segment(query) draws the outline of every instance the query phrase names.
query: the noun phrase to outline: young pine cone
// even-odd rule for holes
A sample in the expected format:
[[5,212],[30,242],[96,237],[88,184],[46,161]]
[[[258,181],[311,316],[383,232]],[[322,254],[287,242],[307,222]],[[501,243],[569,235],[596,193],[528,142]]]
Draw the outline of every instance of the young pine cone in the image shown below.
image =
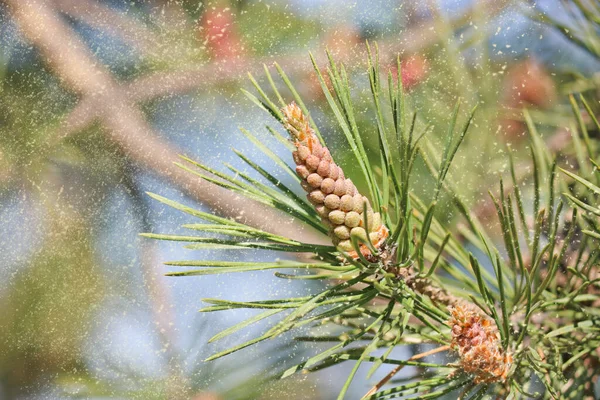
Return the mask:
[[498,329],[494,321],[483,314],[473,306],[468,304],[462,305],[456,305],[449,308],[452,316],[449,322],[452,338],[451,347],[458,352],[460,359],[459,363],[464,372],[474,375],[474,383],[485,383],[504,382],[509,372],[512,362],[512,356],[503,350],[500,343]]
[[[388,234],[388,230],[382,223],[380,214],[373,211],[368,199],[360,194],[350,179],[346,179],[342,169],[335,164],[328,149],[322,146],[314,132],[310,127],[307,118],[294,102],[281,109],[284,115],[284,126],[288,131],[297,149],[292,155],[297,166],[296,171],[302,180],[301,185],[308,194],[308,199],[312,203],[323,222],[329,229],[329,234],[334,244],[341,251],[348,252],[353,258],[358,258],[358,254],[354,250],[350,239],[351,235],[356,236],[365,241],[369,240],[376,249],[380,248]],[[366,245],[361,244],[361,253],[366,256],[371,254]],[[366,202],[368,227],[365,223],[363,209]]]

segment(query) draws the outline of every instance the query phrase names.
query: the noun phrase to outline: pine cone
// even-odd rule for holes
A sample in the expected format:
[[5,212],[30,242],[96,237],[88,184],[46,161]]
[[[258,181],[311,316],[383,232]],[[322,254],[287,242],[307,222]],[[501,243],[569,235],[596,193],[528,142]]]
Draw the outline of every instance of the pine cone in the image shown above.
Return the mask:
[[[296,171],[302,180],[301,185],[308,194],[308,199],[314,206],[322,221],[329,229],[329,234],[334,244],[341,251],[348,252],[354,259],[359,257],[353,249],[350,239],[351,235],[357,236],[372,243],[376,249],[380,248],[388,235],[388,230],[382,223],[380,214],[373,211],[368,199],[360,194],[351,180],[346,178],[342,169],[335,164],[328,149],[322,146],[310,126],[307,118],[294,102],[281,109],[284,115],[284,126],[288,131],[297,149],[292,155],[297,166]],[[371,254],[366,245],[361,244],[361,253],[366,256]],[[367,209],[367,228],[364,221],[363,206],[366,202]]]
[[465,305],[456,305],[449,308],[452,316],[449,322],[452,338],[451,347],[458,352],[462,369],[467,373],[474,374],[474,383],[486,383],[503,382],[506,378],[512,363],[512,356],[503,350],[500,343],[498,329],[494,321],[484,315],[471,304],[465,302]]

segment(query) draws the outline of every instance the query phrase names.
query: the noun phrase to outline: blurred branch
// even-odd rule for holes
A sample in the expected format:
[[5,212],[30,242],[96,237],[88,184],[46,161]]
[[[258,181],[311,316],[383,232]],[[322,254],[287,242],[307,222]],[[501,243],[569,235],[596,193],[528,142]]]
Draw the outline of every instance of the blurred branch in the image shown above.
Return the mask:
[[[189,397],[190,381],[186,378],[182,360],[176,350],[176,330],[175,317],[169,305],[172,304],[171,293],[164,280],[165,278],[157,261],[158,246],[153,242],[146,240],[140,240],[138,250],[144,283],[147,290],[157,332],[161,340],[162,352],[165,356],[170,371],[169,392],[169,398]],[[123,174],[123,183],[131,200],[141,217],[143,231],[149,231],[151,227],[148,209],[143,192],[136,183],[130,167]]]
[[[126,94],[132,102],[141,102],[164,96],[174,96],[197,90],[200,88],[227,82],[245,79],[248,72],[259,78],[264,74],[263,65],[273,65],[276,59],[289,76],[308,73],[313,68],[305,51],[297,54],[262,57],[243,62],[236,60],[228,62],[213,62],[196,68],[174,71],[163,71],[142,77],[124,85]],[[398,55],[405,56],[421,51],[441,40],[434,21],[429,21],[419,26],[408,28],[399,39],[384,41],[379,44],[381,64],[385,66],[394,63]],[[89,125],[97,116],[94,98],[84,98],[66,118],[64,136],[78,131]],[[479,9],[487,9],[487,17],[492,18],[498,14],[506,7],[508,0],[486,0],[448,23],[455,29],[468,23]],[[364,50],[344,53],[337,55],[338,60],[355,68],[364,65]],[[314,53],[318,65],[326,66],[328,61],[323,49]]]
[[[245,64],[230,64],[212,63],[203,67],[199,68],[178,71],[160,72],[145,76],[128,83],[123,84],[123,91],[132,102],[136,103],[146,101],[165,96],[174,96],[196,90],[201,87],[229,81],[242,79],[248,71],[259,75],[262,70],[262,64],[258,63],[256,68],[252,68]],[[61,136],[65,137],[85,128],[98,118],[96,103],[97,99],[92,96],[81,100],[65,120]]]
[[96,60],[86,46],[59,16],[57,12],[47,0],[4,0],[10,7],[23,33],[41,52],[46,61],[69,87],[84,97],[92,99],[93,107],[96,111],[96,118],[100,118],[110,139],[121,148],[124,154],[131,160],[173,183],[181,190],[194,199],[210,207],[221,214],[242,220],[249,224],[277,234],[285,234],[306,242],[323,242],[323,238],[312,231],[302,230],[289,218],[284,220],[280,213],[276,214],[259,205],[237,197],[214,185],[199,179],[175,166],[174,162],[179,160],[178,156],[182,151],[161,140],[144,118],[141,112],[112,77],[109,71]]
[[94,0],[53,0],[59,10],[73,18],[81,21],[90,26],[109,34],[120,38],[146,53],[151,51],[156,47],[158,40],[153,32],[141,23],[130,17]]

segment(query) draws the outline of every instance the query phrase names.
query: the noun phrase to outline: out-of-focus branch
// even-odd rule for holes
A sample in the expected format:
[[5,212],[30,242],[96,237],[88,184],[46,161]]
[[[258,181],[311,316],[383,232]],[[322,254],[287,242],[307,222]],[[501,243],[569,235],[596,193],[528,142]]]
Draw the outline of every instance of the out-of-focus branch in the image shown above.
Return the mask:
[[[247,72],[260,73],[257,67],[253,68],[248,65],[212,63],[203,67],[178,71],[160,72],[136,79],[132,82],[123,84],[123,91],[133,103],[141,102],[164,96],[172,96],[196,90],[203,85],[212,85],[217,83],[240,79]],[[88,97],[80,100],[78,104],[66,118],[61,136],[68,136],[73,133],[82,130],[98,118],[96,103],[97,99],[93,97]],[[262,64],[257,64],[262,69]]]
[[124,41],[131,44],[145,53],[151,52],[157,45],[158,41],[155,34],[141,23],[105,5],[92,0],[52,0],[60,11],[91,26],[111,35],[119,37]]
[[274,233],[287,235],[306,242],[322,243],[324,238],[307,229],[303,229],[288,219],[283,219],[281,215],[244,198],[233,196],[227,191],[205,181],[195,178],[190,174],[173,165],[181,151],[161,140],[149,125],[141,112],[112,77],[108,70],[97,61],[85,45],[60,17],[47,0],[4,0],[10,7],[23,33],[41,52],[46,61],[69,87],[84,97],[92,99],[93,106],[103,124],[110,139],[120,147],[125,155],[134,162],[168,180],[191,197],[210,207],[223,215],[234,217],[247,223]]
[[[248,71],[257,77],[264,74],[263,65],[272,65],[276,60],[289,75],[305,74],[313,69],[306,52],[284,56],[255,58],[250,62],[242,63],[237,60],[226,62],[215,62],[194,68],[176,71],[159,72],[139,78],[125,85],[125,90],[131,102],[141,102],[164,96],[172,96],[194,91],[200,88],[245,78]],[[398,39],[379,42],[380,59],[383,66],[394,62],[397,55],[410,55],[418,52],[441,40],[435,28],[435,22],[430,21],[407,29]],[[98,116],[95,112],[94,98],[83,98],[66,119],[64,136],[78,131],[89,125]],[[351,68],[364,64],[364,51],[360,52],[343,52],[336,57],[337,60],[346,64]],[[485,9],[490,19],[502,11],[507,4],[507,0],[496,1],[486,0],[477,5],[477,9]],[[477,10],[472,9],[449,23],[454,28],[467,24],[473,17]],[[328,61],[323,51],[314,51],[318,65],[325,66]]]
[[[171,373],[170,374],[168,387],[169,391],[169,398],[189,397],[190,393],[189,389],[190,385],[185,375],[181,358],[176,349],[176,321],[170,305],[172,301],[169,288],[164,281],[165,277],[156,266],[158,257],[158,246],[156,242],[143,240],[139,242],[138,251],[145,286],[147,290],[158,336],[161,338],[162,348],[161,350],[164,354]],[[148,209],[145,205],[144,193],[139,188],[131,172],[127,171],[123,173],[123,182],[129,196],[140,216],[143,230],[148,231],[151,227]]]

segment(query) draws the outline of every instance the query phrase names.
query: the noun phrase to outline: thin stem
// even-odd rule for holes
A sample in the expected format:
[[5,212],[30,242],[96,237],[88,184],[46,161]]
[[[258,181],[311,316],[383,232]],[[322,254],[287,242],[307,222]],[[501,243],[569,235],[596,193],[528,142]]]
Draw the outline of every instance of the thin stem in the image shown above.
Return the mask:
[[[361,400],[365,399],[374,394],[379,390],[402,369],[406,365],[398,365],[393,369],[380,381],[369,390],[361,399]],[[441,352],[446,351],[450,349],[450,345],[445,345],[440,347],[415,355],[409,358],[408,361],[413,361]]]

